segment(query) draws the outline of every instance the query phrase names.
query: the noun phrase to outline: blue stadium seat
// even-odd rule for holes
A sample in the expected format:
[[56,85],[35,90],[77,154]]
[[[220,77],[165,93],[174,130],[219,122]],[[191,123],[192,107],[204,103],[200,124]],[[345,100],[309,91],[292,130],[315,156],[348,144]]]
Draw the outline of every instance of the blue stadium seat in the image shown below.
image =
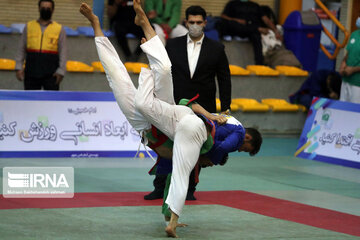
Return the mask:
[[63,26],[65,30],[67,36],[79,36],[79,32],[69,27],[65,26]]
[[136,36],[130,33],[129,33],[125,35],[127,36],[126,37],[130,39],[136,39]]
[[249,38],[245,38],[247,37],[243,38],[238,36],[234,36],[233,39],[236,41],[244,42],[249,41]]
[[[85,26],[81,26],[77,28],[77,32],[78,30],[79,34],[84,35],[90,37],[94,37],[94,32],[92,28],[92,27]],[[105,36],[107,37],[111,37],[115,35],[113,31],[109,30],[102,30]]]
[[213,30],[206,31],[204,32],[206,37],[207,37],[216,41],[219,41],[219,34],[217,30],[213,29]]
[[1,24],[0,25],[0,33],[11,33],[12,31],[12,29],[5,26]]
[[92,27],[86,26],[81,26],[77,28],[77,32],[78,30],[79,34],[84,35],[90,37],[94,37],[94,32]]
[[219,17],[207,16],[206,19],[207,23],[205,27],[205,31],[213,30],[217,29],[216,28],[217,23],[221,20],[221,17]]
[[224,35],[223,38],[223,40],[228,42],[233,40],[237,41],[242,42],[250,41],[249,40],[248,38],[242,38],[238,36],[233,36],[233,37],[229,35]]
[[232,41],[232,37],[229,35],[224,35],[223,38],[223,40],[228,42]]
[[13,23],[13,25],[12,23],[10,27],[12,30],[12,32],[18,33],[22,33],[25,27],[25,24],[23,23]]
[[107,31],[104,31],[104,35],[107,37],[111,37],[115,35],[113,31],[109,30],[105,30]]

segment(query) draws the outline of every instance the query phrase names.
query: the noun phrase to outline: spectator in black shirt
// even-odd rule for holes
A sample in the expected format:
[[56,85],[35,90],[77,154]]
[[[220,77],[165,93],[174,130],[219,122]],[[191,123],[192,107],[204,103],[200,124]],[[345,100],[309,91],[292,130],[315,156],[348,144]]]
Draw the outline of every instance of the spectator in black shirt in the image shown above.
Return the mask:
[[[141,53],[140,45],[140,41],[143,36],[143,33],[140,27],[134,24],[135,13],[133,9],[133,0],[108,0],[108,7],[107,11],[110,22],[111,29],[113,29],[115,33],[117,41],[119,45],[123,51],[127,61],[137,61],[139,56]],[[134,53],[131,52],[126,35],[127,33],[131,33],[139,39],[139,43]]]
[[249,38],[253,45],[255,60],[255,64],[260,65],[264,65],[264,60],[262,52],[261,33],[266,34],[268,33],[268,27],[275,32],[277,38],[281,40],[281,36],[275,26],[262,10],[260,6],[255,2],[239,0],[232,0],[228,2],[221,16],[221,20],[219,26],[221,35],[225,35],[238,36],[244,38]]

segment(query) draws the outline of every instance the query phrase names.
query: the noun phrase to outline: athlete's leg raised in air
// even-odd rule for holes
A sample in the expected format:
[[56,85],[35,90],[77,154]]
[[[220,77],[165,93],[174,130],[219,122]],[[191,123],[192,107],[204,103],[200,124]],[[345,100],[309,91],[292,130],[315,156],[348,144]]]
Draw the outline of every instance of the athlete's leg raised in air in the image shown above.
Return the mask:
[[146,39],[143,39],[141,47],[144,52],[147,56],[152,73],[153,74],[155,87],[154,88],[154,95],[159,99],[166,102],[171,104],[175,104],[173,94],[173,85],[171,71],[171,62],[169,58],[165,48],[161,41],[152,27],[146,15],[141,6],[141,0],[134,0],[134,9],[136,13],[135,24],[141,27],[145,35]]
[[118,104],[120,108],[132,126],[139,132],[145,129],[149,129],[150,125],[146,119],[135,109],[135,99],[136,89],[125,67],[121,61],[115,49],[109,40],[104,35],[101,29],[98,17],[93,12],[91,8],[85,3],[81,3],[80,12],[89,20],[94,30],[95,36],[95,42],[99,58],[104,68],[108,80]]

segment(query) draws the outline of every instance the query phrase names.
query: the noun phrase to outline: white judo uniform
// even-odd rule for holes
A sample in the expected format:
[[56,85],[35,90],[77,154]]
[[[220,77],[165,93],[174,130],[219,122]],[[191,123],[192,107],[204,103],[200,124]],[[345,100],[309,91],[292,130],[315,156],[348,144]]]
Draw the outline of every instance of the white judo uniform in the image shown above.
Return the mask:
[[149,59],[150,69],[142,68],[139,77],[139,84],[138,89],[136,89],[125,67],[121,61],[116,51],[110,42],[106,37],[96,37],[95,42],[99,58],[104,68],[110,86],[118,104],[123,113],[131,125],[135,129],[143,136],[145,131],[150,129],[152,124],[170,138],[174,143],[172,160],[173,164],[172,177],[168,195],[166,202],[171,210],[180,217],[185,202],[188,186],[189,176],[198,159],[201,147],[207,138],[207,131],[205,125],[201,119],[195,115],[191,109],[185,106],[175,105],[173,97],[173,87],[171,71],[171,63],[164,47],[157,35],[140,46]]

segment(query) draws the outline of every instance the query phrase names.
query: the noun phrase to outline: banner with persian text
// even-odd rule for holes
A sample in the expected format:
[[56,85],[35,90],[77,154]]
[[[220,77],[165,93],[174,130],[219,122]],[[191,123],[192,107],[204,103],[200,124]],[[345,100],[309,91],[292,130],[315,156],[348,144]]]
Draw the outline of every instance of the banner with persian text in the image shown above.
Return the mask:
[[[134,157],[140,144],[140,136],[131,126],[119,108],[112,93],[108,92],[64,92],[42,91],[10,91],[2,90],[0,94],[0,157]],[[143,146],[141,146],[141,154],[145,154]]]
[[303,129],[295,156],[347,166],[360,168],[360,104],[351,103],[321,98],[314,98],[313,103],[309,111],[308,116]]

